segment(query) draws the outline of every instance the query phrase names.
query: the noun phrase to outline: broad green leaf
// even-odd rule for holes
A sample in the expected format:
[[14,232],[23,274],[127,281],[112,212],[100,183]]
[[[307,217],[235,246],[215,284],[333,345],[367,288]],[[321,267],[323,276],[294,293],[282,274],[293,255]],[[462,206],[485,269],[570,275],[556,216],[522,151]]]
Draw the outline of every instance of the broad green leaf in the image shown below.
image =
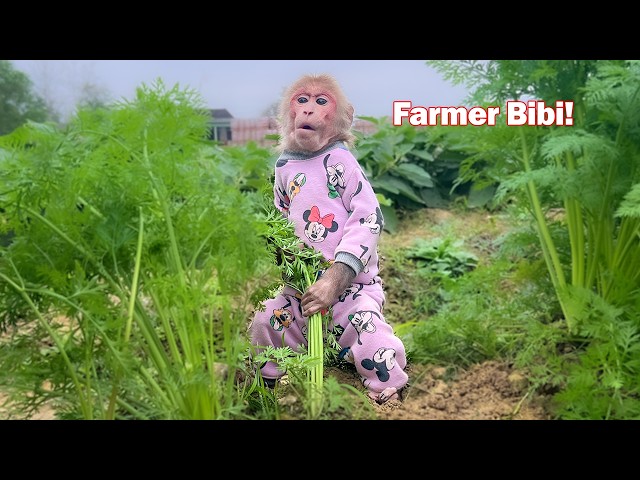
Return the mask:
[[424,160],[431,161],[435,160],[434,159],[433,155],[427,150],[415,150],[411,152],[411,155],[415,156]]
[[379,178],[373,179],[372,183],[375,191],[382,189],[389,193],[394,194],[398,194],[399,192],[398,188],[392,183],[388,181],[389,175],[384,176]]
[[416,146],[412,143],[402,143],[396,147],[396,153],[395,151],[396,158],[400,158],[404,157],[407,153],[411,152],[415,147]]
[[419,166],[411,163],[401,163],[393,172],[409,180],[414,184],[423,187],[434,187],[434,183],[429,173]]
[[420,204],[424,204],[424,201],[417,195],[412,187],[406,180],[396,177],[389,175],[385,175],[377,179],[377,183],[382,184],[384,188],[390,191],[394,188],[398,194],[403,196],[411,200]]

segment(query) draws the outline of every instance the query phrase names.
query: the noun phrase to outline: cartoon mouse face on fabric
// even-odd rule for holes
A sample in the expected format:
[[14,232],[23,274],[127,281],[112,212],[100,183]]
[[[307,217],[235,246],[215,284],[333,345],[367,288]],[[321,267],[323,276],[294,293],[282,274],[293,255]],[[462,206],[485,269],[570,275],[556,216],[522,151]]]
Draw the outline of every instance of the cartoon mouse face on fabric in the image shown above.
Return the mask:
[[330,139],[336,135],[335,124],[335,119],[337,111],[337,104],[335,98],[320,86],[311,84],[295,93],[290,104],[290,113],[293,126],[293,136],[290,148],[301,151],[312,152],[318,151],[329,143]]

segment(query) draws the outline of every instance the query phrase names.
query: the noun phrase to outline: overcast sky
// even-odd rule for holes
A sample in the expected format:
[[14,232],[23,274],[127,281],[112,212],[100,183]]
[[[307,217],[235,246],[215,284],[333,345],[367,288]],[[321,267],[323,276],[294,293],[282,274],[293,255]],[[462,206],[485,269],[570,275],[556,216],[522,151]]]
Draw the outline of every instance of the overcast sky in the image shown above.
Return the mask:
[[284,89],[301,75],[308,73],[329,73],[336,77],[355,109],[355,115],[379,117],[392,115],[392,101],[397,100],[411,100],[414,106],[459,106],[467,93],[463,87],[450,84],[423,60],[12,60],[13,66],[29,75],[37,91],[65,118],[73,111],[84,85],[91,84],[112,100],[132,99],[137,87],[143,84],[150,85],[160,77],[169,88],[178,85],[197,90],[209,108],[226,108],[234,118],[245,119],[260,117],[276,102]]

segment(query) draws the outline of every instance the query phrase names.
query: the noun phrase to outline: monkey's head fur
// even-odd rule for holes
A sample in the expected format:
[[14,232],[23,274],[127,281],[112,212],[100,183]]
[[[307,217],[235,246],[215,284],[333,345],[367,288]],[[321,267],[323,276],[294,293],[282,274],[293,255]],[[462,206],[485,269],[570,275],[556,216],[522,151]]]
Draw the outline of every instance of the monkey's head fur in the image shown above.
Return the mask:
[[286,89],[281,99],[278,110],[278,130],[280,137],[280,142],[275,148],[280,152],[286,150],[310,154],[320,150],[330,143],[337,141],[343,141],[349,148],[353,147],[356,138],[351,131],[354,109],[347,99],[336,79],[332,76],[327,74],[308,74],[301,77]]

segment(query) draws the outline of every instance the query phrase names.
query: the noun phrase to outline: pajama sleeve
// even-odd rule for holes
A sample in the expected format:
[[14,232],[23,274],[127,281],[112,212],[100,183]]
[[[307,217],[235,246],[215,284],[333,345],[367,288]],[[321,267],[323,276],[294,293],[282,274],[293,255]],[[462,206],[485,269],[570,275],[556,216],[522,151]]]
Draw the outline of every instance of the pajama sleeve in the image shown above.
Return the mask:
[[342,239],[336,248],[334,258],[347,264],[353,268],[357,275],[363,270],[364,265],[361,259],[365,253],[369,252],[368,256],[376,251],[380,234],[382,230],[382,217],[378,201],[371,185],[354,157],[354,164],[349,176],[346,181],[344,190],[341,196],[343,205],[350,214],[344,227]]
[[290,201],[285,189],[280,183],[276,174],[276,178],[274,182],[274,203],[277,209],[282,212],[283,216],[288,219],[289,213]]

